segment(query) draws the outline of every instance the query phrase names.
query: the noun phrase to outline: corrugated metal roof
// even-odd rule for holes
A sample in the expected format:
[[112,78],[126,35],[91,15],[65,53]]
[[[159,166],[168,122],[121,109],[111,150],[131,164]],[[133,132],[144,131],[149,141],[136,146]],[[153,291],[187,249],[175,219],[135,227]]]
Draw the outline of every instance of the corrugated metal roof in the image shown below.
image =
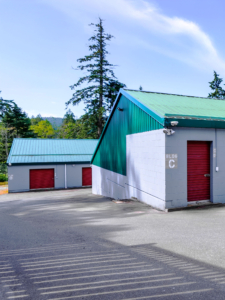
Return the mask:
[[96,147],[98,140],[89,139],[85,139],[81,140],[77,139],[71,140],[73,139],[31,139],[15,138],[8,158],[7,163],[15,164],[38,163],[60,163],[69,162],[73,163],[80,162],[88,162],[90,161]]
[[198,97],[188,96],[169,94],[150,92],[139,91],[131,90],[126,89],[125,91],[145,106],[159,115],[163,117],[168,115],[181,116],[187,116],[201,118],[212,118],[225,119],[225,100],[220,100]]

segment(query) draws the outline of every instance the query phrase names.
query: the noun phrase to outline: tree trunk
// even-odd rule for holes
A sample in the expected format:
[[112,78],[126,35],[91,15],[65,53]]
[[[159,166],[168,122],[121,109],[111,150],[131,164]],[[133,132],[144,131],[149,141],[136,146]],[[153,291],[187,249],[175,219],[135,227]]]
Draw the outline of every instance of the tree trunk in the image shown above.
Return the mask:
[[[100,38],[99,44],[100,52],[100,82],[99,99],[99,105],[100,111],[103,106],[103,62],[104,58],[103,49],[103,32],[102,21],[100,18],[100,28],[99,26]],[[99,138],[101,134],[103,129],[102,118],[102,112],[99,116],[98,125],[98,136]]]

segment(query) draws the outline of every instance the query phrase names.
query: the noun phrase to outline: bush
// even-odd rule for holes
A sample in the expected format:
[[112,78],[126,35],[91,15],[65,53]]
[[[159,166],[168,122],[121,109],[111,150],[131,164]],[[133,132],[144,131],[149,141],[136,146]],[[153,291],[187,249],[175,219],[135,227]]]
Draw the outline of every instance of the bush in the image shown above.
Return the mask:
[[8,180],[8,176],[5,174],[0,173],[0,182],[7,182]]

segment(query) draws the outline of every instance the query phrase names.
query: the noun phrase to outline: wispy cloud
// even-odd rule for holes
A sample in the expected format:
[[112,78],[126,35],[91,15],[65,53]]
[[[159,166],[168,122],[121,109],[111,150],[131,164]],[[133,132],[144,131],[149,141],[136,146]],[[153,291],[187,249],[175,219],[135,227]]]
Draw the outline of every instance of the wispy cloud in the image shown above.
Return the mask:
[[26,112],[30,118],[31,117],[33,116],[35,117],[40,114],[42,117],[62,117],[62,115],[54,114],[46,112],[40,112],[36,110],[27,110]]
[[[106,19],[107,15],[115,16],[115,22],[130,22],[135,25],[141,30],[147,30],[148,34],[143,41],[142,45],[160,52],[171,57],[171,56],[197,68],[208,69],[215,69],[221,71],[225,71],[225,61],[218,52],[213,43],[209,35],[196,23],[176,16],[168,16],[164,14],[152,4],[146,1],[140,0],[113,0],[108,1],[102,0],[84,0],[80,1],[68,0],[38,0],[52,6],[71,17],[79,17],[79,11],[82,10],[82,16],[96,12],[96,17],[101,16]],[[161,37],[161,48],[152,46],[151,34],[157,34],[159,39]],[[170,39],[171,48],[167,48],[163,46],[163,39]],[[183,44],[181,43],[181,39],[186,39],[191,42],[191,47],[187,42]],[[121,34],[123,33],[121,26]],[[173,51],[171,49],[174,44]]]

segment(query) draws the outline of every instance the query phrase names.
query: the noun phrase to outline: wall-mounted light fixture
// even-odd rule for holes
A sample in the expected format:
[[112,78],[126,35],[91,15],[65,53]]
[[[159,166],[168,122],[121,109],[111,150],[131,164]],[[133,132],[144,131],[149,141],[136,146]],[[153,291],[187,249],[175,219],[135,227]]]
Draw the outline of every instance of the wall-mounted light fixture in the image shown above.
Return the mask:
[[164,129],[163,132],[164,133],[168,135],[172,135],[176,132],[174,130],[170,129]]
[[171,126],[177,126],[178,125],[178,121],[171,121],[170,124],[171,122]]
[[123,111],[123,109],[119,107],[116,108],[120,111]]

